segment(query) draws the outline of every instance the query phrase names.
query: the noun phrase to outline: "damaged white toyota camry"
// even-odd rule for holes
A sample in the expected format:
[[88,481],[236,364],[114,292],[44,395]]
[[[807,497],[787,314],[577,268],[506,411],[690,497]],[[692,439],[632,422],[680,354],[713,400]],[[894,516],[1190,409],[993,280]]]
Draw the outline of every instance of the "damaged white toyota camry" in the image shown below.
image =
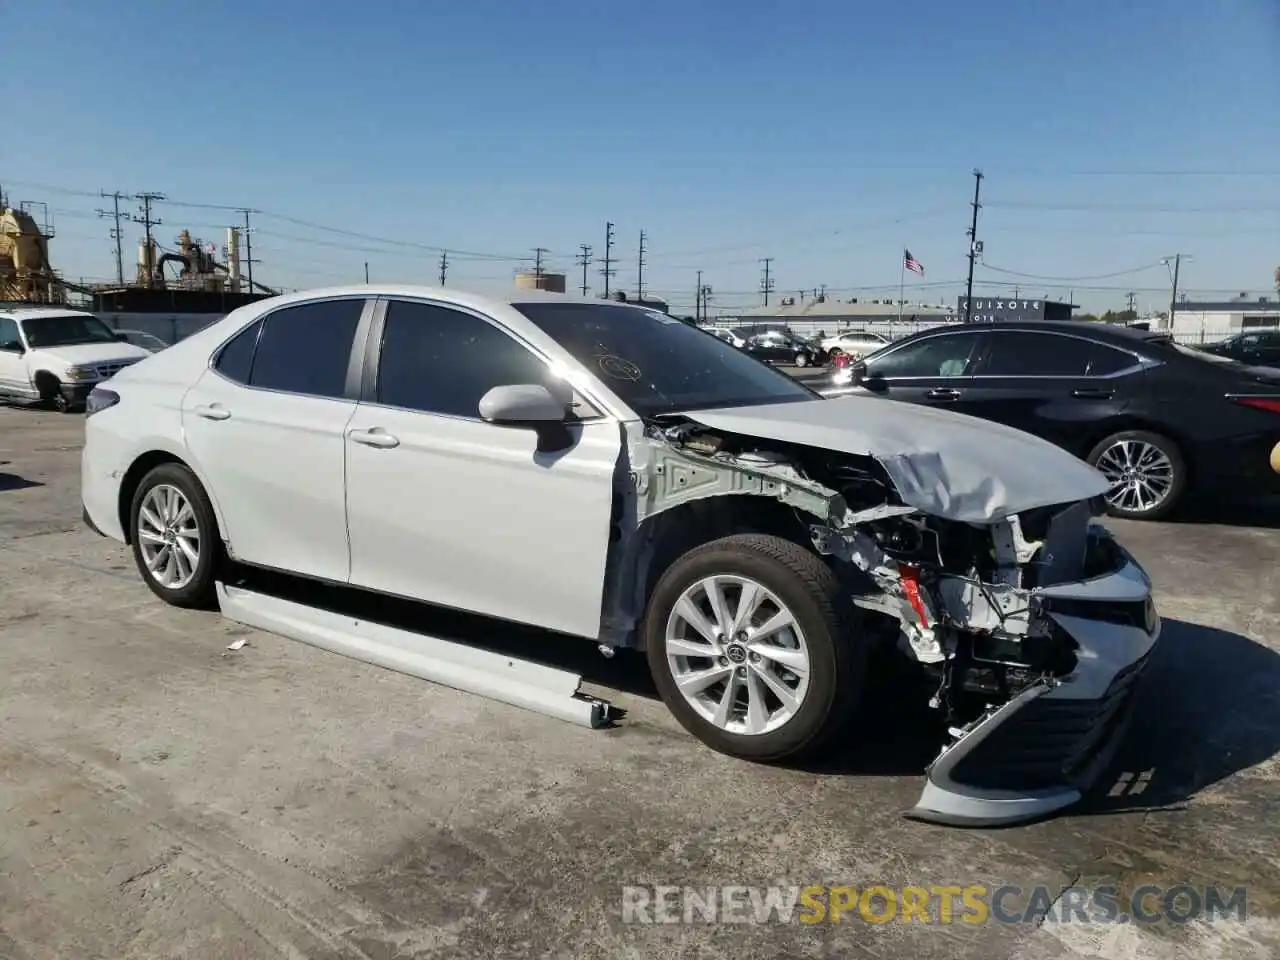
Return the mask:
[[664,702],[691,733],[721,753],[767,762],[792,758],[831,741],[875,677],[870,654],[894,648],[931,678],[931,707],[945,713],[949,735],[912,816],[948,823],[1001,823],[1038,817],[1074,803],[1118,743],[1135,685],[1160,630],[1146,573],[1093,518],[1108,482],[1094,469],[1047,442],[988,422],[876,398],[827,399],[714,337],[660,313],[619,303],[524,292],[501,301],[435,288],[353,287],[273,298],[246,307],[98,386],[90,397],[81,477],[86,519],[97,531],[131,544],[143,579],[160,598],[185,607],[212,603],[229,561],[378,595],[401,597],[586,638],[605,649],[642,647]]

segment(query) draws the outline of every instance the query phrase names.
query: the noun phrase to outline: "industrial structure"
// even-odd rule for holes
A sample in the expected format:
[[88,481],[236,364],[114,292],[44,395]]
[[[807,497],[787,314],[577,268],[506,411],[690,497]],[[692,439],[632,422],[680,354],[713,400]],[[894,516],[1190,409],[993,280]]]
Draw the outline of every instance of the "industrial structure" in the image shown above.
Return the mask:
[[53,237],[53,228],[48,224],[47,215],[44,224],[39,224],[30,211],[23,206],[11,207],[6,200],[0,197],[0,301],[14,301],[37,304],[60,304],[65,302],[68,285],[58,277],[51,265],[48,242]]
[[903,334],[928,327],[957,322],[956,311],[951,307],[883,299],[863,300],[856,298],[841,300],[822,294],[810,297],[784,296],[777,303],[745,311],[734,318],[721,318],[716,321],[716,326],[765,330],[785,327],[802,336],[816,335],[821,332],[831,334],[841,330],[871,331],[886,334]]
[[565,273],[556,273],[541,271],[516,272],[515,279],[515,288],[522,290],[538,290],[559,293],[566,293],[567,279]]

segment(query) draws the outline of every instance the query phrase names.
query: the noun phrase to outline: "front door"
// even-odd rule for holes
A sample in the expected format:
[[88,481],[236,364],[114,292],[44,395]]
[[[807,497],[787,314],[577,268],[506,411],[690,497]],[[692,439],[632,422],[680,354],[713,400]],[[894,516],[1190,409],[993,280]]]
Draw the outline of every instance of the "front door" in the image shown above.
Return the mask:
[[976,357],[981,335],[972,329],[940,332],[901,345],[870,358],[867,364],[862,386],[866,391],[890,399],[949,409],[958,409],[973,381],[968,374]]
[[595,639],[599,633],[615,473],[621,449],[619,423],[594,414],[570,425],[571,445],[555,452],[539,452],[538,434],[532,427],[496,425],[479,418],[479,399],[494,386],[550,382],[547,365],[496,323],[454,307],[413,300],[389,300],[380,344],[376,380],[352,417],[346,440],[347,504],[352,585]]
[[27,395],[32,389],[17,322],[9,317],[0,317],[0,395]]
[[[367,300],[347,298],[297,304],[273,311],[232,339],[219,353],[214,364],[182,398],[182,418],[188,449],[218,506],[232,555],[243,562],[343,584],[349,575],[344,479],[344,434],[355,409],[359,378],[351,372],[353,344]],[[348,396],[349,381],[357,385]]]

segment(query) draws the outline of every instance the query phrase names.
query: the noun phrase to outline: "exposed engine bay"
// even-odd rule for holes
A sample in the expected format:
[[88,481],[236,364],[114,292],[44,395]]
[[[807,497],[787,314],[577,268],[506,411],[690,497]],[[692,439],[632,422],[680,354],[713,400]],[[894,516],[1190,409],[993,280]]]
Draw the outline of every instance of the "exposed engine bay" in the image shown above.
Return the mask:
[[643,436],[631,439],[629,477],[620,478],[635,495],[615,520],[616,555],[606,607],[606,643],[627,644],[623,636],[644,601],[621,586],[628,582],[641,590],[665,514],[692,502],[733,495],[768,497],[791,508],[817,553],[835,559],[834,567],[848,584],[851,601],[887,628],[885,635],[938,682],[930,705],[943,711],[955,738],[1033,685],[1053,686],[1072,673],[1077,663],[1077,642],[1047,614],[1066,602],[1040,595],[1044,587],[1081,581],[1117,570],[1124,562],[1107,531],[1090,523],[1103,506],[1099,498],[1037,507],[975,523],[934,516],[906,503],[878,458],[719,431],[682,416],[646,425]]

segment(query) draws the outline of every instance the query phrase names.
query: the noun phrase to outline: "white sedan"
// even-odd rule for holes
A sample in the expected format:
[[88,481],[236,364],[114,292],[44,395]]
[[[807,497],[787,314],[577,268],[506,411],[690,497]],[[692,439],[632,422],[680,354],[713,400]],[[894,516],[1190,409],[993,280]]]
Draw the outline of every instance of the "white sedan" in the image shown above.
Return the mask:
[[913,815],[942,822],[1008,822],[1042,815],[1075,802],[1116,741],[1134,684],[1160,631],[1146,575],[1091,517],[1109,486],[1100,473],[1049,443],[985,421],[880,399],[827,400],[747,354],[657,311],[620,303],[523,292],[498,300],[435,288],[358,286],[278,297],[244,307],[96,388],[90,397],[81,474],[86,521],[99,532],[131,545],[141,578],[159,598],[179,606],[211,605],[228,564],[272,570],[371,596],[393,596],[574,635],[604,648],[641,647],[663,700],[686,729],[721,753],[765,762],[791,758],[837,741],[871,676],[873,648],[886,644],[937,681],[932,704],[946,713],[948,738]]
[[843,354],[856,359],[878,350],[887,345],[890,341],[882,335],[870,332],[846,331],[821,340],[821,348],[833,357]]

